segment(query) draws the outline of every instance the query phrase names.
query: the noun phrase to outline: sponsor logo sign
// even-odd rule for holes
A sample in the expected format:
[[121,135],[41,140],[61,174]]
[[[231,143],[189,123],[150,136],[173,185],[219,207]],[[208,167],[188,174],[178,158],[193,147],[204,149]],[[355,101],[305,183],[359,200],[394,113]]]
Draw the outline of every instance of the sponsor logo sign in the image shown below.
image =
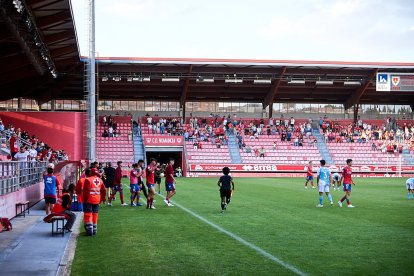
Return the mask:
[[147,136],[143,139],[146,146],[183,146],[184,138],[180,136],[173,136],[161,135],[157,135],[155,136]]

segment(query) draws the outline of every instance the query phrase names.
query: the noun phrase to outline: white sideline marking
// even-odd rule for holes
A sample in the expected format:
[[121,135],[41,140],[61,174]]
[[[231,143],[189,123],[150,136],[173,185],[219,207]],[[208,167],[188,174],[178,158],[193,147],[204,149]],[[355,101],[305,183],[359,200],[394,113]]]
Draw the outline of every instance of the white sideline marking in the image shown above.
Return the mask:
[[[209,225],[219,231],[240,242],[241,243],[254,250],[265,257],[277,263],[287,269],[299,275],[308,275],[297,268],[285,262],[269,253],[257,246],[252,243],[247,241],[240,237],[226,230],[201,216],[194,212],[181,205],[176,203],[175,201],[171,201],[174,205],[205,223]],[[164,195],[157,194],[161,197],[165,199]]]

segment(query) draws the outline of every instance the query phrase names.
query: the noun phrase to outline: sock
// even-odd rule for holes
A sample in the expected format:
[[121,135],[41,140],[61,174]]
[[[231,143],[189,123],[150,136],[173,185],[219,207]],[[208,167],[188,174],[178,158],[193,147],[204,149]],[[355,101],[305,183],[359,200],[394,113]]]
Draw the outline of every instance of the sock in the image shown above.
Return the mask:
[[411,197],[411,193],[409,191],[408,193],[408,199],[412,198]]
[[331,194],[328,194],[328,198],[331,203],[333,201],[332,196]]
[[124,204],[124,196],[121,192],[120,196],[121,204]]
[[345,196],[341,198],[340,202],[342,202],[347,198]]
[[319,204],[322,205],[323,201],[323,197],[321,194],[319,197]]
[[154,206],[153,205],[154,198],[151,198],[150,201],[150,206]]
[[348,199],[350,198],[346,199],[348,205],[350,205],[350,199]]
[[140,198],[140,196],[137,196],[136,198],[136,202],[138,205]]
[[225,205],[222,201],[221,203],[221,209],[224,210],[224,207]]

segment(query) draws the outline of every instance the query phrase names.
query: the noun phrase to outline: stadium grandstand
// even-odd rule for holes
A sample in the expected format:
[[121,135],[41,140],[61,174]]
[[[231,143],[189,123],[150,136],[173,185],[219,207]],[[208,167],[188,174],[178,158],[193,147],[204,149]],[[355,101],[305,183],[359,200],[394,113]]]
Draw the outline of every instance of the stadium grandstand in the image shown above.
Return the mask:
[[[411,177],[414,173],[414,63],[383,62],[230,59],[123,57],[101,57],[81,56],[70,0],[40,0],[10,1],[0,0],[0,124],[1,142],[0,217],[11,219],[21,215],[27,216],[26,209],[30,210],[29,220],[32,226],[44,211],[35,208],[43,198],[43,176],[48,166],[52,166],[59,181],[58,192],[72,184],[76,184],[85,168],[95,161],[102,163],[122,161],[123,176],[128,176],[133,164],[142,159],[146,162],[155,157],[162,165],[174,157],[176,171],[186,177],[220,177],[223,166],[228,166],[235,177],[303,177],[310,161],[314,163],[313,172],[317,170],[319,159],[325,159],[332,172],[341,171],[347,158],[353,158],[354,172],[360,177],[383,176],[398,176]],[[0,270],[10,254],[21,254],[23,249],[13,248],[12,253],[7,250],[21,238],[16,233],[0,244]],[[61,256],[42,270],[46,274],[62,273]],[[394,91],[377,91],[381,75],[388,76]],[[5,276],[22,273],[18,265],[13,264],[5,270]],[[66,235],[64,243],[58,243],[50,249],[64,252],[70,236]],[[49,234],[49,224],[40,224],[28,230],[32,234],[39,229]],[[22,264],[28,270],[39,261],[35,258]],[[392,77],[398,77],[398,83],[391,81]],[[42,243],[47,238],[38,236]],[[1,233],[0,241],[6,236]]]

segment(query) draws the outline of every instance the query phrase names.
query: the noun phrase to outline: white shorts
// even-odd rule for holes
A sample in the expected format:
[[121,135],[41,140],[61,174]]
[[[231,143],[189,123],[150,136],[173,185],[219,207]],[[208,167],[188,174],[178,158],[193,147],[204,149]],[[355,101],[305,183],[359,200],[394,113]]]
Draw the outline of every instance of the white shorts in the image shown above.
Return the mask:
[[330,191],[330,187],[328,183],[328,185],[326,185],[319,183],[319,188],[318,186],[319,192],[324,192],[328,193]]
[[406,185],[407,190],[414,190],[414,183],[408,181],[407,180]]

